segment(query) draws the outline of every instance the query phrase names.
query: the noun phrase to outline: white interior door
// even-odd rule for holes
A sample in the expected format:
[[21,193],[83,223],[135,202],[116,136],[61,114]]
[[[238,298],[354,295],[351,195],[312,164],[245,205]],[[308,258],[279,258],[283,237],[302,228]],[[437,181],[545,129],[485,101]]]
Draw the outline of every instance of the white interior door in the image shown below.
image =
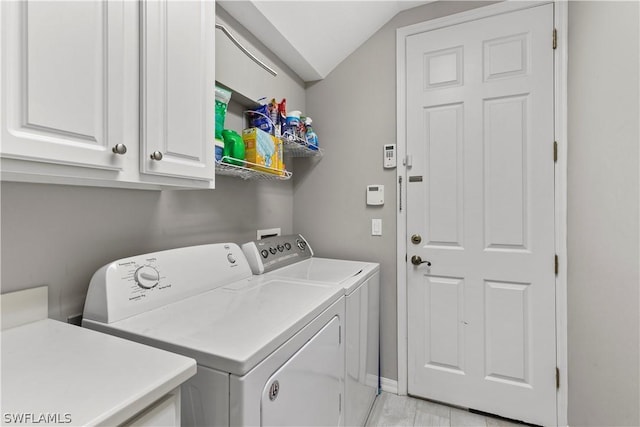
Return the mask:
[[[413,166],[407,170],[408,390],[411,394],[542,425],[556,424],[556,348],[555,331],[553,101],[553,4],[547,4],[413,35],[406,38],[407,102],[407,152],[413,157]],[[432,264],[412,265],[411,258],[415,255]],[[413,234],[421,235],[421,243],[411,243]]]

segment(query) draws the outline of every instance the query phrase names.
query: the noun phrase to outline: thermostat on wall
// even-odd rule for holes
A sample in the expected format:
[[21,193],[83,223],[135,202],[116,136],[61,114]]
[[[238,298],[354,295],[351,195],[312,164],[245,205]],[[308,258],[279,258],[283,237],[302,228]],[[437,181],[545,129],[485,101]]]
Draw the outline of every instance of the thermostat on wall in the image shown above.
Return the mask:
[[384,185],[367,185],[367,205],[384,205]]

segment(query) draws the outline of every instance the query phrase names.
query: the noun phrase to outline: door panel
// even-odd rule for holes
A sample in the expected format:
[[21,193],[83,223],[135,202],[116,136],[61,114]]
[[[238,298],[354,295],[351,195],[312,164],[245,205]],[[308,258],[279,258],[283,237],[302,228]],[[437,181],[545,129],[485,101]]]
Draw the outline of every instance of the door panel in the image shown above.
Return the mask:
[[4,40],[2,60],[3,97],[2,104],[2,157],[90,167],[117,171],[123,168],[123,157],[112,153],[113,146],[126,142],[122,111],[131,98],[125,96],[124,81],[125,73],[135,71],[135,64],[127,61],[129,50],[136,47],[124,43],[126,15],[123,2],[77,1],[58,2],[36,1],[2,3],[2,36]]
[[526,283],[511,283],[491,281],[485,281],[485,306],[486,320],[485,333],[486,339],[485,354],[487,379],[504,380],[524,384],[529,384],[530,374],[530,320],[529,316],[530,308],[529,290],[530,284]]
[[[176,2],[164,1],[141,2],[142,41],[141,45],[142,69],[141,83],[142,91],[141,97],[142,123],[141,169],[144,173],[208,181],[213,181],[214,177],[214,121],[214,89],[215,83],[214,54],[214,3],[207,1],[190,1]],[[151,155],[156,152],[162,153],[161,159],[152,159]]]
[[413,155],[413,165],[408,171],[409,178],[407,188],[407,235],[422,234],[424,243],[415,246],[407,239],[408,257],[418,255],[432,266],[408,264],[408,389],[411,394],[546,426],[556,422],[555,355],[554,202],[553,121],[553,58],[552,41],[553,5],[548,4],[409,36],[406,40],[407,62],[407,152]]
[[496,248],[527,249],[528,234],[527,219],[530,215],[528,211],[527,154],[527,142],[528,96],[517,96],[486,100],[483,106],[484,128],[484,151],[485,213],[485,248],[490,249]]
[[427,335],[429,339],[425,343],[425,349],[424,362],[434,368],[439,369],[450,370],[456,373],[464,374],[464,334],[462,321],[464,317],[464,281],[460,278],[436,277],[425,277],[423,301],[426,308],[424,314],[428,331]]
[[424,119],[428,157],[427,172],[427,193],[428,205],[430,210],[426,227],[427,245],[432,246],[438,246],[461,247],[463,238],[463,176],[463,143],[463,107],[461,103],[451,105],[428,108],[424,110],[425,115]]

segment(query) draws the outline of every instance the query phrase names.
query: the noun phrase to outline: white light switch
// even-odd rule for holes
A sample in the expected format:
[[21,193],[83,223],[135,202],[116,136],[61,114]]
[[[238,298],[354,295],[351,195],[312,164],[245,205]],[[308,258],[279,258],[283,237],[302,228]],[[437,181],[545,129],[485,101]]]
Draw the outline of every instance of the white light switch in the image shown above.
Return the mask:
[[372,235],[375,236],[381,236],[382,234],[382,220],[380,219],[372,219],[372,224],[371,222],[372,228]]

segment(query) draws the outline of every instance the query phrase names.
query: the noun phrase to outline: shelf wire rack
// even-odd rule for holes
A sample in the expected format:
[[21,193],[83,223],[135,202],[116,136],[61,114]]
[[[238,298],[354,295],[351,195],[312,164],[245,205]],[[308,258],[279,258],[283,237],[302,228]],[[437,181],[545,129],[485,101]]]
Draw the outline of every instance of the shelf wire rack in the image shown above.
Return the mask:
[[[284,154],[293,157],[321,157],[325,154],[322,149],[314,145],[310,144],[304,139],[290,131],[286,131],[279,137],[282,141]],[[247,110],[243,112],[248,115],[257,115],[262,117],[267,120],[272,127],[275,127],[275,125],[269,116],[257,111]]]
[[285,131],[281,138],[283,142],[284,154],[294,157],[321,157],[325,154],[322,149],[316,146],[308,144],[306,141]]
[[[215,167],[217,175],[222,175],[243,178],[241,179],[248,180],[275,181],[282,181],[290,179],[292,175],[292,173],[286,170],[279,170],[270,168],[247,161],[234,159],[228,156],[223,156],[220,161],[216,161]],[[231,162],[241,162],[243,166],[233,164]]]

